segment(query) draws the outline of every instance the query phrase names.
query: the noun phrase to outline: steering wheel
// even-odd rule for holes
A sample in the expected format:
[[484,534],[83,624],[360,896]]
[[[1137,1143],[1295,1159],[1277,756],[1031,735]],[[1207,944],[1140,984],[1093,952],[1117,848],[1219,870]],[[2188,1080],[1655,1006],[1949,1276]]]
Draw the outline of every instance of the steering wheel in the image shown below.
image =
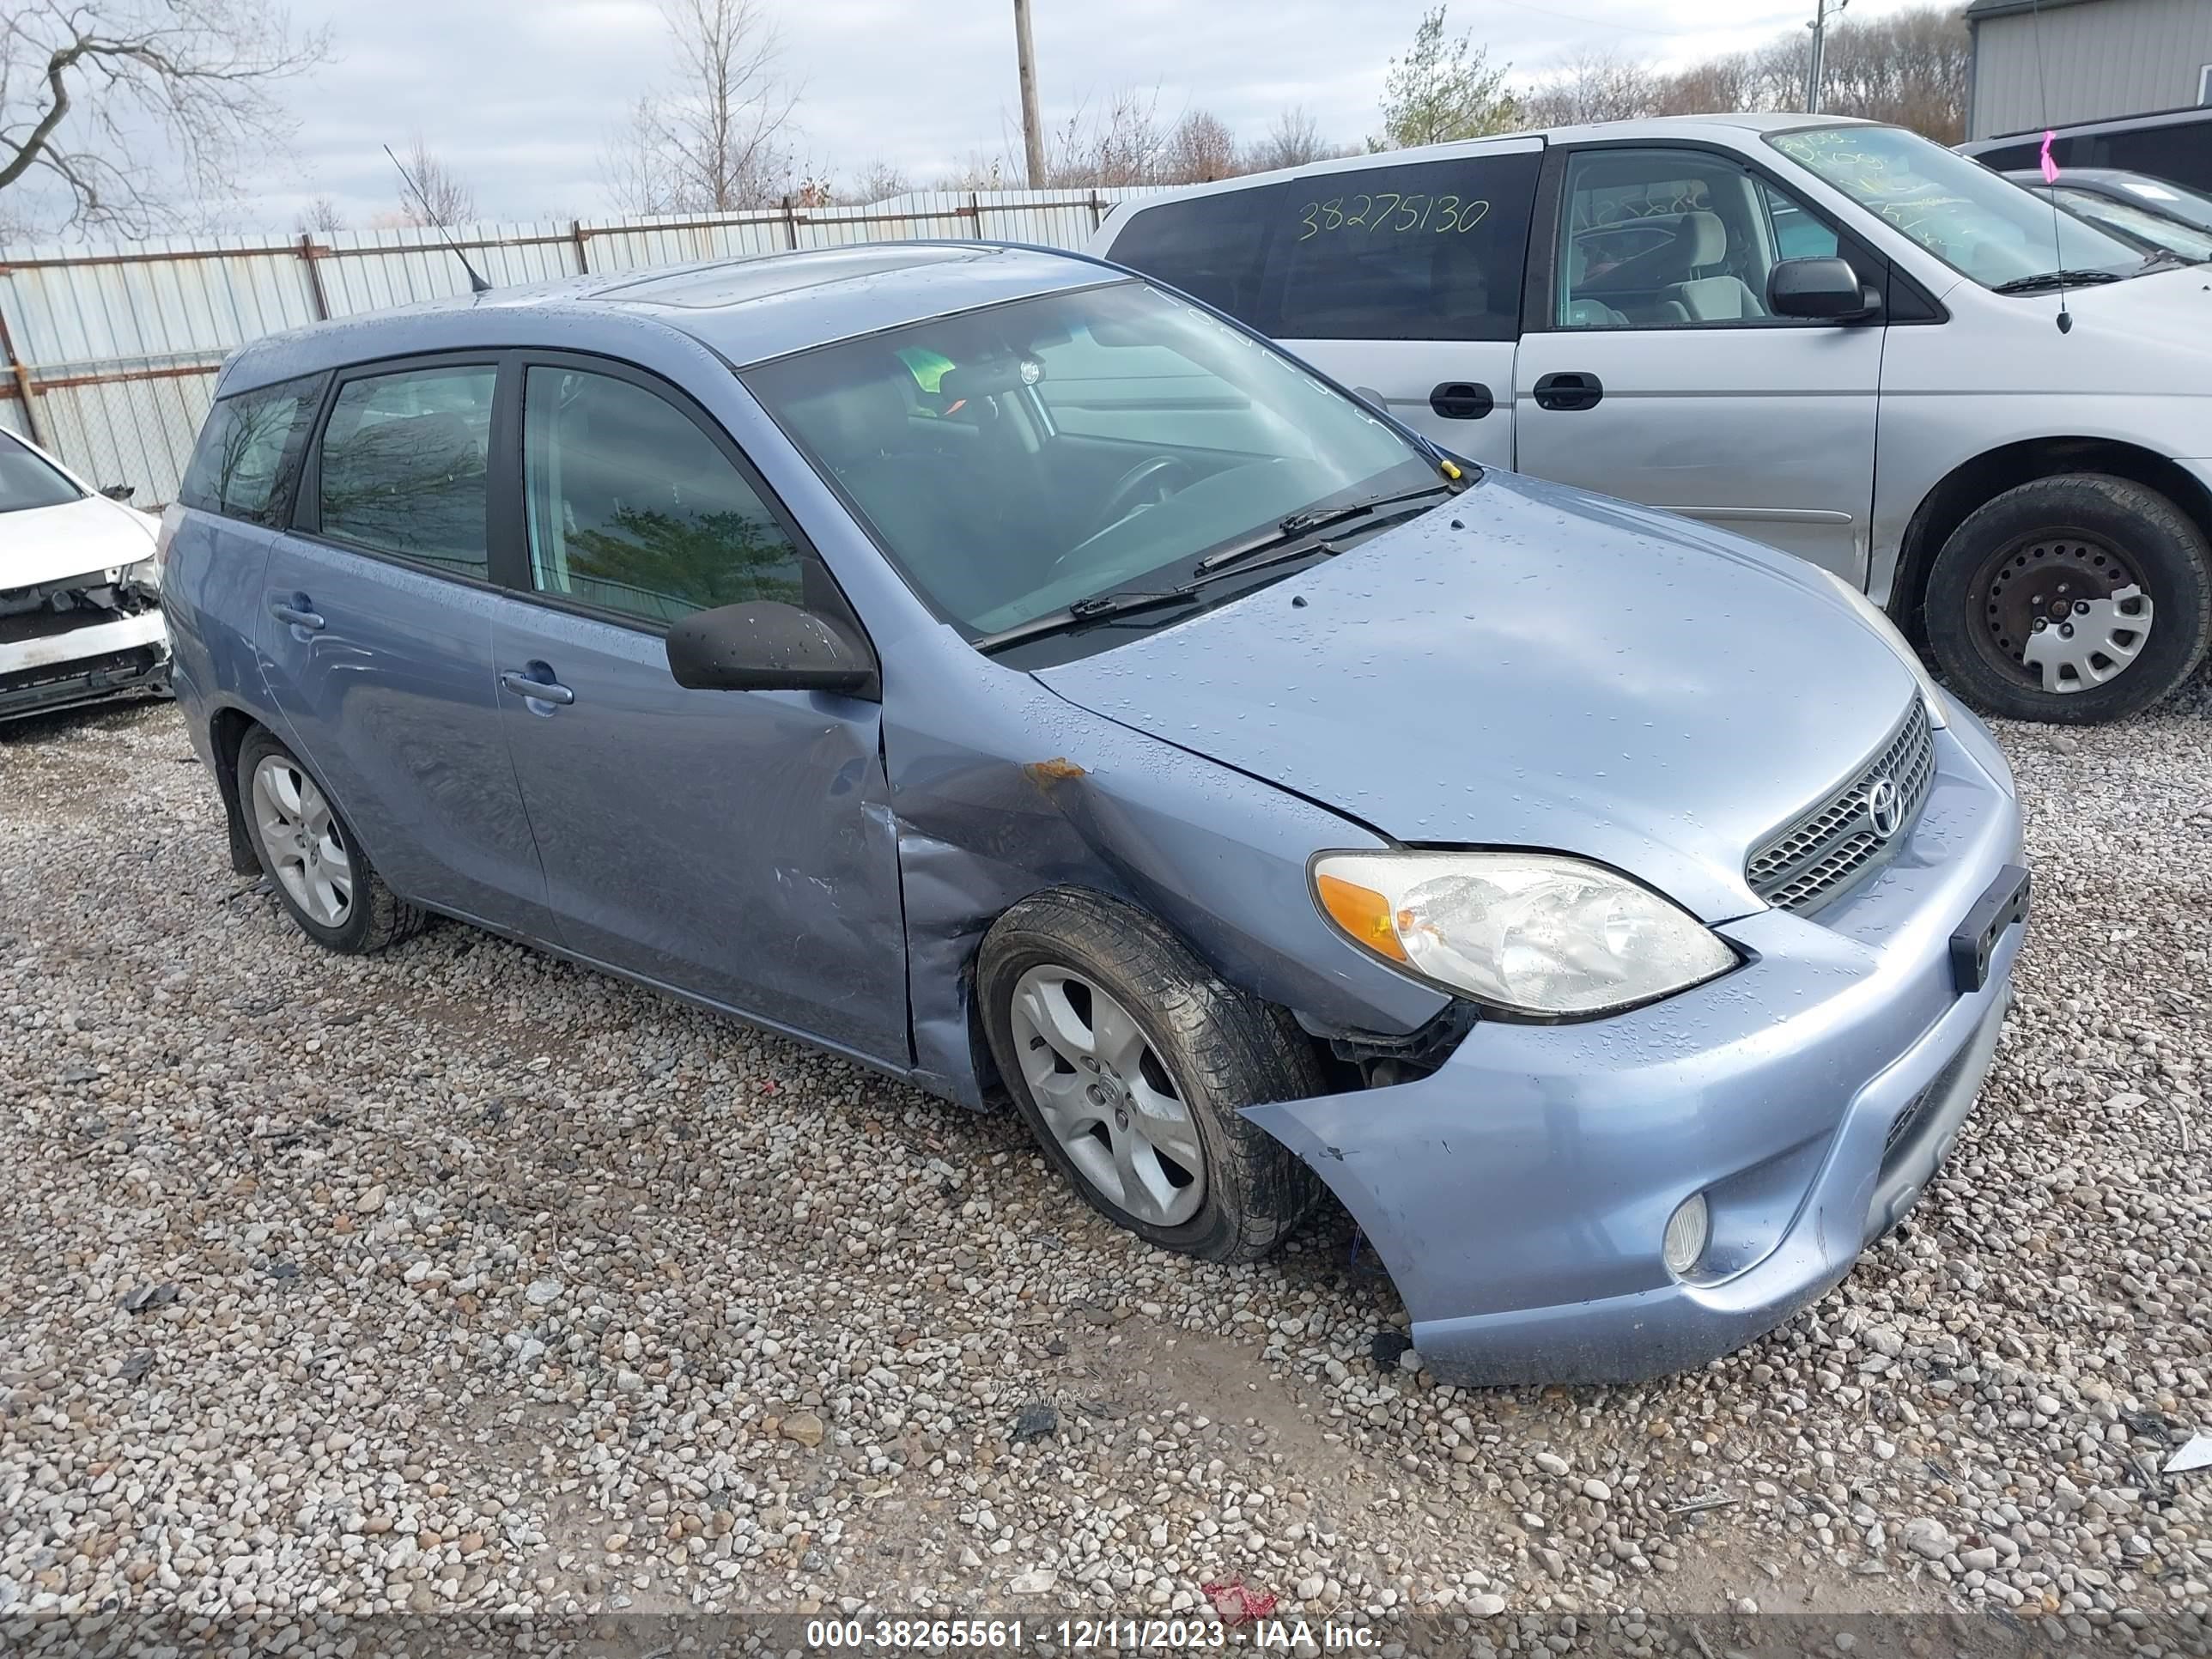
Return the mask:
[[1157,454],[1140,462],[1126,472],[1111,489],[1085,539],[1097,536],[1143,507],[1159,503],[1194,481],[1194,475],[1188,463],[1172,455]]

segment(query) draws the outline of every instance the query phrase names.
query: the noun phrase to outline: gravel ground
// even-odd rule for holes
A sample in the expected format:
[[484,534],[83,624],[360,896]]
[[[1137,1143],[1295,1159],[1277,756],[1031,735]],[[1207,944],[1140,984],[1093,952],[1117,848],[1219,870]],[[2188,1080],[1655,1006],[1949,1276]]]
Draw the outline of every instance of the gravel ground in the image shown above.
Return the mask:
[[1228,1582],[1278,1595],[1282,1612],[1382,1620],[1657,1610],[2008,1608],[2021,1616],[2212,1615],[2212,1472],[2160,1478],[2169,1443],[2212,1421],[2212,1126],[2200,1091],[2212,1004],[2212,698],[2202,685],[2154,719],[2076,735],[2008,729],[2041,886],[2019,1001],[1973,1127],[1911,1221],[1813,1310],[1729,1361],[1640,1389],[1455,1391],[1397,1359],[1404,1313],[1338,1218],[1258,1269],[1196,1266],[1108,1229],[1049,1177],[1011,1118],[972,1116],[836,1062],[450,925],[368,961],[325,956],[227,863],[214,792],[167,705],[64,718],[0,737],[0,1160],[9,1173],[0,1270],[0,1607],[343,1613],[413,1609],[1194,1610]]

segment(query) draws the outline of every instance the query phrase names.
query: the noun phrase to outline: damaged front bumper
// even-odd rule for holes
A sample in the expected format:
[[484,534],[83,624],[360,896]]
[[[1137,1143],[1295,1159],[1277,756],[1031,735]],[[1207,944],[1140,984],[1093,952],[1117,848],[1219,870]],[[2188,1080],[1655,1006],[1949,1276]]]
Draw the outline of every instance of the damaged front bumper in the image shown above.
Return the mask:
[[[1626,1382],[1702,1364],[1764,1334],[1845,1276],[1863,1248],[1895,1225],[1952,1148],[1995,1050],[2024,926],[2002,926],[1977,988],[1963,989],[1950,939],[2021,850],[2020,812],[1978,732],[1941,735],[1936,782],[1910,838],[1881,873],[1812,919],[1770,909],[1720,927],[1747,959],[1738,971],[1668,1000],[1601,1021],[1554,1026],[1482,1021],[1430,1076],[1359,1092],[1255,1106],[1246,1114],[1300,1155],[1346,1204],[1391,1272],[1427,1368],[1450,1383]],[[1692,1195],[1704,1195],[1711,1231],[1703,1253],[1678,1277],[1661,1254],[1669,1217]]]
[[167,690],[170,655],[156,591],[126,570],[95,573],[64,581],[0,592],[0,721],[139,692],[158,693]]

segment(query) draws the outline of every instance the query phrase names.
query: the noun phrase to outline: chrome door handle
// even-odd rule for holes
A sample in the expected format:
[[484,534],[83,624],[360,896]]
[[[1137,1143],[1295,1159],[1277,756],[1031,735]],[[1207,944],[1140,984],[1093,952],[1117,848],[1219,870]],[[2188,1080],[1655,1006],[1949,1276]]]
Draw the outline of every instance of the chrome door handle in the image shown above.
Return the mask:
[[276,619],[293,627],[310,631],[321,631],[326,625],[323,617],[310,608],[307,595],[296,594],[289,601],[278,600],[270,603],[270,613]]
[[563,706],[573,704],[575,696],[572,690],[556,682],[538,679],[524,672],[510,671],[501,673],[500,684],[515,696],[542,702]]

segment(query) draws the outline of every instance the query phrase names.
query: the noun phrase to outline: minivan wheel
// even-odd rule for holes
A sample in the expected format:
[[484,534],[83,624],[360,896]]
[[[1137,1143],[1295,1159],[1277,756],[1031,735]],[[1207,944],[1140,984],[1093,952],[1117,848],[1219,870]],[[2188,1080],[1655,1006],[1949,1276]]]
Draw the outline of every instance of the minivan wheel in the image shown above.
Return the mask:
[[2203,658],[2212,628],[2212,555],[2199,528],[2164,495],[2133,481],[2103,475],[2072,474],[2039,479],[2005,492],[1970,515],[1944,545],[1930,573],[1925,605],[1929,645],[1959,693],[1983,713],[2022,720],[2084,725],[2123,717],[2159,701],[2181,684]]
[[421,931],[425,913],[398,900],[384,884],[318,781],[288,749],[264,730],[257,729],[246,736],[238,755],[239,795],[256,855],[295,923],[309,938],[335,951],[356,955],[379,950]]
[[1311,1172],[1286,1148],[1240,1115],[1244,1104],[1316,1095],[1328,1087],[1310,1042],[1285,1012],[1223,983],[1166,927],[1130,907],[1091,893],[1058,890],[1026,899],[1006,913],[986,935],[978,960],[978,992],[990,1047],[1008,1090],[1048,1160],[1107,1218],[1160,1246],[1217,1261],[1253,1261],[1270,1252],[1310,1209],[1321,1189]]

